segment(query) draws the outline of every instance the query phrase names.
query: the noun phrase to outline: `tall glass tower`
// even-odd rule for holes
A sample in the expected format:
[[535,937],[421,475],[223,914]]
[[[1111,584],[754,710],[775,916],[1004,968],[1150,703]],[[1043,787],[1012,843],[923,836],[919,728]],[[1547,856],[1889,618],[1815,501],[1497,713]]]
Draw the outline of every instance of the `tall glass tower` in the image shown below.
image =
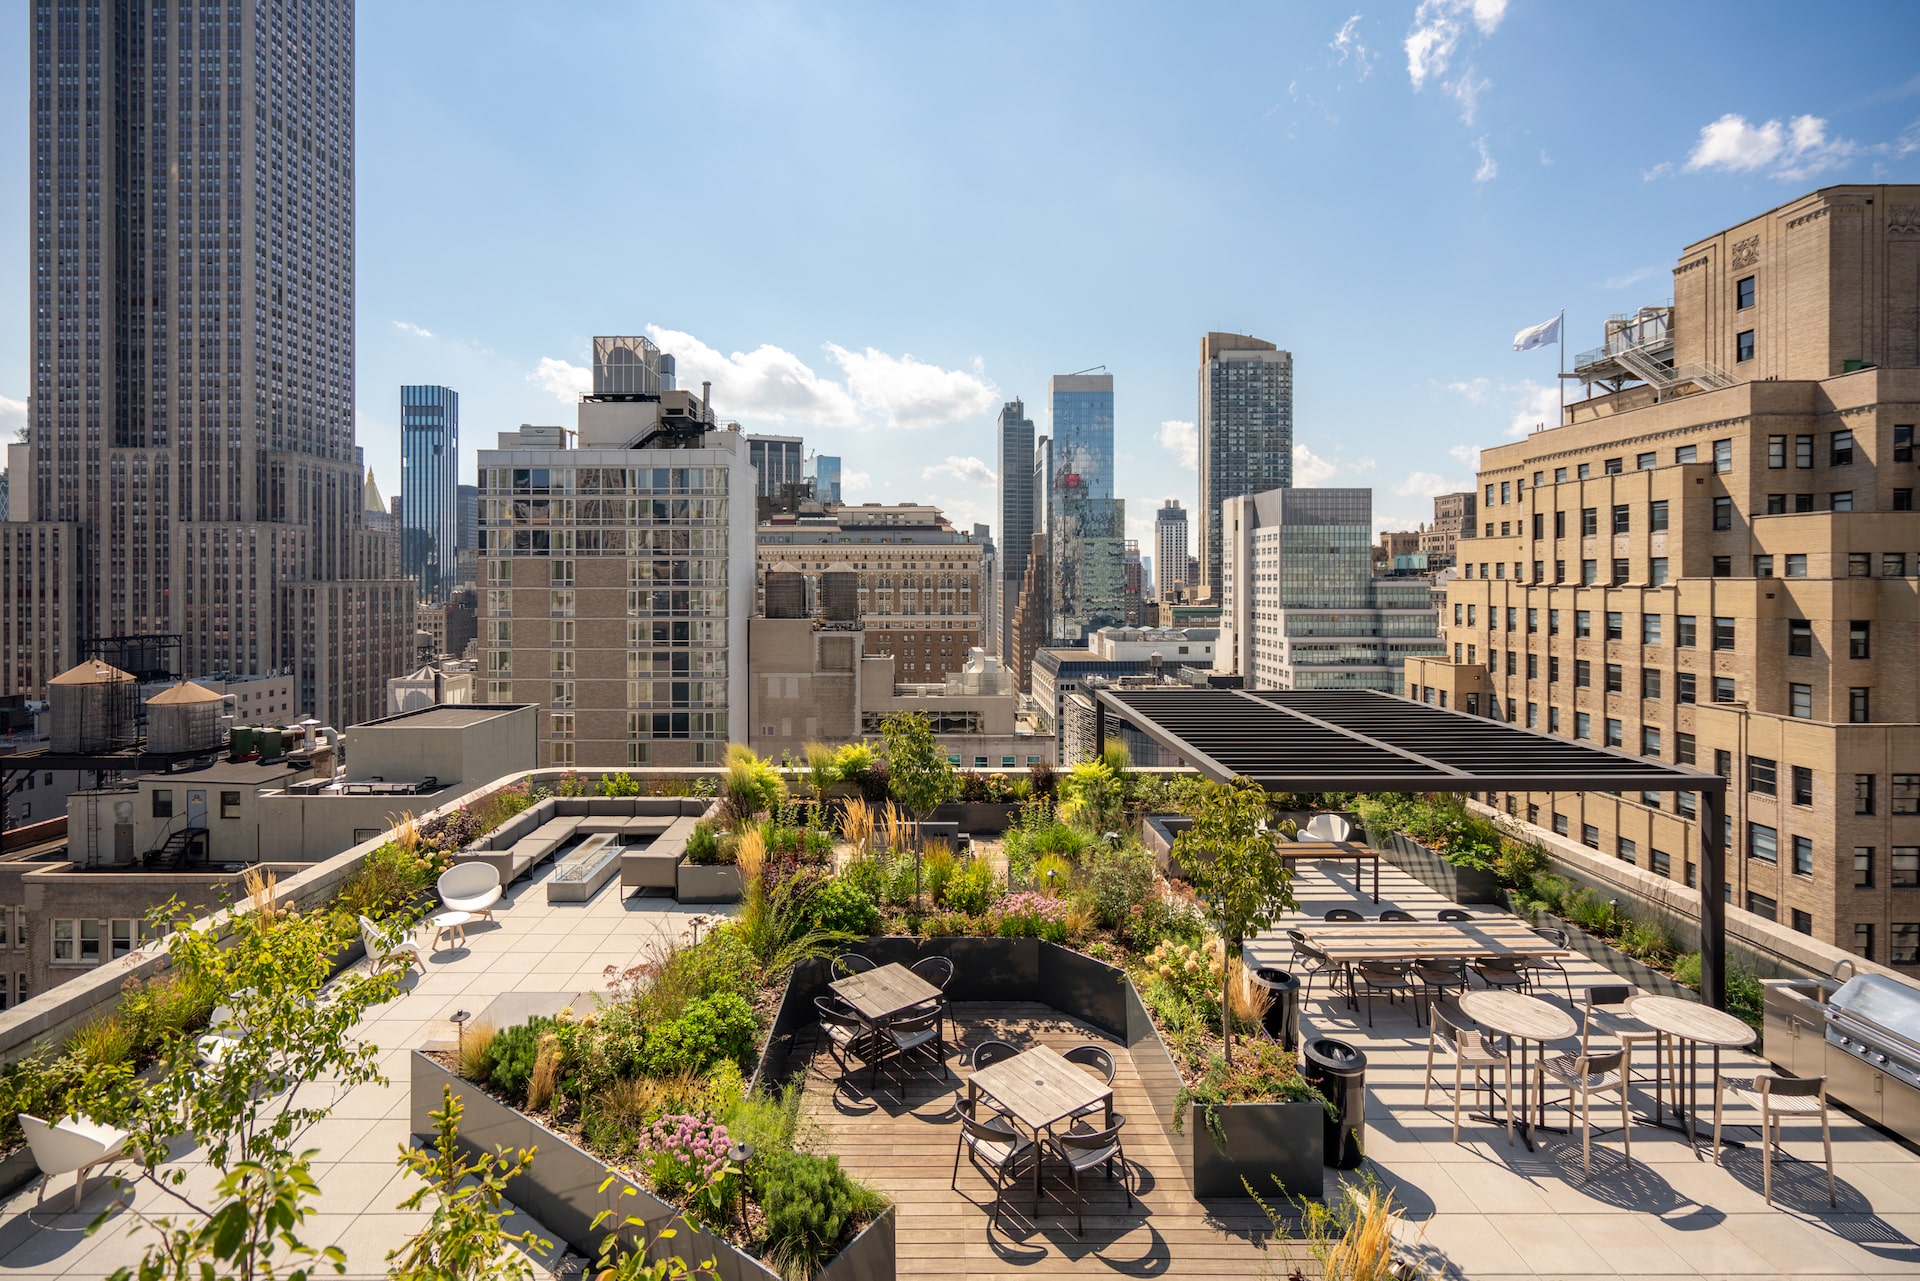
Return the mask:
[[842,460],[840,456],[818,454],[812,463],[815,482],[815,498],[822,503],[839,503],[843,500],[841,494]]
[[1272,343],[1248,336],[1211,332],[1203,336],[1198,377],[1199,504],[1203,538],[1200,559],[1202,591],[1218,601],[1221,588],[1221,507],[1225,499],[1292,486],[1293,370],[1291,354]]
[[1010,659],[1013,651],[1012,631],[1026,569],[1027,552],[1035,529],[1034,475],[1035,429],[1032,420],[1026,417],[1022,400],[1006,401],[998,418],[999,482],[999,547],[1003,550],[995,581],[991,586],[998,628],[987,644],[994,653]]
[[1091,630],[1124,624],[1123,505],[1113,497],[1114,421],[1113,378],[1108,373],[1054,376],[1048,384],[1052,406],[1052,461],[1048,510],[1052,583],[1052,640],[1058,644],[1080,644]]
[[401,513],[403,572],[415,580],[420,600],[442,601],[457,580],[460,521],[459,486],[459,395],[454,389],[435,385],[409,385],[401,387],[402,506]]

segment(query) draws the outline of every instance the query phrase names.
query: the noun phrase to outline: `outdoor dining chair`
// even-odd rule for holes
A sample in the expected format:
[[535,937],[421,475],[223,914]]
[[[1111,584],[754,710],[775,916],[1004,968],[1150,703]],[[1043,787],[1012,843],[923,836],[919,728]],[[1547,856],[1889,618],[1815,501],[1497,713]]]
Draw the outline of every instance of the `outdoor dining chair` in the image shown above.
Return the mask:
[[912,973],[940,990],[942,994],[933,1000],[932,1006],[938,1010],[944,1023],[950,1017],[949,1002],[944,993],[955,972],[955,965],[951,958],[943,955],[923,957],[908,967]]
[[23,1112],[17,1118],[39,1170],[43,1173],[40,1197],[44,1199],[48,1185],[54,1177],[70,1172],[76,1173],[73,1209],[78,1212],[84,1194],[87,1174],[92,1168],[119,1160],[131,1139],[127,1132],[77,1116],[70,1116],[52,1123]]
[[1133,1203],[1121,1135],[1127,1118],[1116,1113],[1104,1128],[1071,1129],[1048,1134],[1048,1145],[1054,1157],[1069,1170],[1076,1197],[1076,1238],[1083,1234],[1086,1199],[1081,1189],[1080,1173],[1105,1165],[1109,1181],[1114,1179],[1116,1162],[1120,1170],[1119,1182],[1126,1194],[1128,1210]]
[[831,973],[834,980],[844,979],[877,968],[877,963],[871,958],[861,954],[848,952],[836,955],[831,962]]
[[1381,912],[1377,919],[1383,922],[1400,922],[1411,923],[1418,919],[1410,912],[1400,909],[1386,909]]
[[827,1040],[827,1049],[840,1068],[839,1082],[844,1082],[853,1069],[848,1056],[860,1058],[870,1068],[870,1084],[876,1075],[881,1054],[876,1031],[852,1006],[834,997],[821,996],[815,998],[816,1012]]
[[1376,993],[1385,993],[1392,1004],[1400,994],[1405,994],[1416,1019],[1416,1027],[1421,1024],[1420,1003],[1422,985],[1413,978],[1411,964],[1407,962],[1360,962],[1353,966],[1351,979],[1356,994],[1366,996],[1368,1027],[1373,1027],[1373,1001]]
[[1311,999],[1311,988],[1315,977],[1322,973],[1327,973],[1334,990],[1338,992],[1343,976],[1342,967],[1313,943],[1298,929],[1288,928],[1286,932],[1293,949],[1289,965],[1306,976],[1301,997],[1303,1002]]
[[1756,1108],[1761,1114],[1763,1161],[1763,1197],[1771,1206],[1771,1175],[1774,1151],[1780,1140],[1780,1127],[1788,1116],[1819,1116],[1822,1133],[1830,1206],[1838,1208],[1825,1077],[1791,1078],[1765,1072],[1749,1077],[1720,1076],[1715,1086],[1714,1163],[1720,1163],[1723,1104],[1728,1100]]
[[[1581,1038],[1581,1049],[1583,1053],[1590,1049],[1597,1016],[1604,1010],[1623,1009],[1639,990],[1633,985],[1621,983],[1591,986],[1583,989],[1584,1011]],[[1649,1028],[1613,1026],[1603,1028],[1604,1032],[1629,1049],[1658,1043],[1661,1034]],[[1658,1069],[1656,1049],[1656,1077]]]
[[1000,1217],[1005,1195],[1040,1153],[1033,1142],[1019,1135],[1010,1122],[998,1115],[980,1116],[973,1100],[962,1099],[956,1105],[962,1125],[957,1145],[950,1187],[957,1191],[957,1175],[962,1154],[993,1185],[994,1197],[990,1225]]
[[1418,958],[1413,962],[1412,976],[1420,984],[1430,1019],[1437,1000],[1443,1000],[1448,993],[1456,990],[1463,994],[1470,988],[1466,961],[1456,958]]
[[[1086,1043],[1069,1048],[1062,1056],[1069,1062],[1085,1069],[1108,1087],[1112,1087],[1116,1070],[1113,1055],[1107,1048],[1093,1043]],[[1110,1105],[1110,1100],[1102,1100],[1079,1110],[1072,1115],[1079,1117],[1105,1112]]]
[[1470,967],[1490,989],[1509,989],[1524,992],[1530,985],[1527,967],[1510,957],[1487,957],[1471,960]]
[[[1442,1010],[1430,1009],[1428,1047],[1423,1107],[1430,1107],[1436,1055],[1443,1046],[1453,1059],[1454,1067],[1452,1121],[1454,1142],[1459,1143],[1462,1079],[1465,1069],[1473,1069],[1472,1085],[1477,1103],[1484,1073],[1488,1092],[1492,1091],[1491,1071],[1497,1067],[1504,1070],[1506,1097],[1510,1097],[1512,1088],[1512,1062],[1508,1054],[1495,1046],[1477,1029],[1454,1023]],[[1511,1147],[1513,1139],[1513,1120],[1509,1107],[1507,1119],[1508,1142]]]
[[1351,824],[1341,816],[1333,814],[1317,814],[1309,820],[1302,834],[1306,839],[1324,841],[1347,841],[1352,833]]
[[943,1076],[949,1075],[946,1059],[946,1043],[942,1028],[943,1014],[938,1005],[918,1007],[886,1023],[881,1030],[886,1039],[883,1049],[889,1051],[882,1056],[880,1067],[891,1061],[904,1061],[911,1054],[931,1047]]
[[1015,1046],[999,1040],[988,1040],[975,1047],[972,1056],[972,1069],[978,1071],[998,1062],[1017,1056],[1020,1052]]
[[[1568,1003],[1573,1004],[1570,976],[1564,965],[1554,957],[1527,957],[1522,963],[1529,968],[1544,973],[1558,973],[1564,981]],[[1532,932],[1560,949],[1567,949],[1569,945],[1568,934],[1563,930],[1551,927],[1535,927]]]
[[1591,1105],[1595,1094],[1617,1094],[1619,1098],[1624,1156],[1631,1167],[1631,1120],[1628,1093],[1630,1050],[1623,1048],[1600,1054],[1583,1052],[1578,1055],[1544,1055],[1535,1062],[1534,1073],[1542,1110],[1546,1105],[1547,1082],[1551,1080],[1568,1089],[1566,1101],[1570,1129],[1573,1123],[1574,1099],[1579,1099],[1583,1178],[1589,1176],[1592,1132]]
[[1352,909],[1340,908],[1334,908],[1327,911],[1322,919],[1327,922],[1359,922],[1365,919],[1361,913]]
[[1436,920],[1444,922],[1461,922],[1475,919],[1472,913],[1460,908],[1448,908],[1437,911]]

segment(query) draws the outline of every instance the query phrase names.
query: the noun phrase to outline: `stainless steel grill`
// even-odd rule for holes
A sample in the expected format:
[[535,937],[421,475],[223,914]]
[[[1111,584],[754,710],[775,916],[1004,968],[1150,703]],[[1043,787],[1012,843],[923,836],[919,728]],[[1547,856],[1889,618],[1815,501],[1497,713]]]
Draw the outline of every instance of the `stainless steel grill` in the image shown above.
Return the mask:
[[1843,984],[1827,998],[1825,1038],[1828,1044],[1885,1073],[1920,1089],[1920,989],[1883,976],[1861,973]]

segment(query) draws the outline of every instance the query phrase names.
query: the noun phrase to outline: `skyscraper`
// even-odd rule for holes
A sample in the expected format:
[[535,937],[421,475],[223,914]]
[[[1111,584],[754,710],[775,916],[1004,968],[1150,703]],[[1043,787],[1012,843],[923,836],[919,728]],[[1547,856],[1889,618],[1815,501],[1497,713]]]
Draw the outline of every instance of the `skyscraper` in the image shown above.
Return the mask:
[[459,396],[456,390],[442,386],[412,385],[401,387],[402,508],[403,572],[415,581],[420,600],[442,601],[457,578],[457,550],[459,543]]
[[998,627],[987,643],[991,652],[1008,659],[1013,653],[1013,627],[1026,570],[1025,552],[1036,529],[1034,491],[1035,430],[1033,422],[1025,416],[1023,402],[1017,398],[1004,404],[998,420],[999,502],[999,545],[1004,551],[1001,568],[991,589]]
[[1113,381],[1110,374],[1076,374],[1050,378],[1053,431],[1048,512],[1052,579],[1052,640],[1058,644],[1079,644],[1092,629],[1124,623],[1123,578],[1123,505],[1113,497],[1114,414]]
[[842,457],[822,454],[815,456],[812,464],[815,482],[815,498],[822,503],[841,503],[841,498]]
[[758,471],[756,493],[760,498],[781,498],[783,485],[800,483],[804,478],[804,441],[802,437],[750,434],[745,437],[751,462]]
[[178,633],[184,673],[261,672],[292,664],[300,709],[343,724],[384,710],[384,680],[406,669],[414,593],[398,578],[365,576],[383,560],[361,544],[362,475],[354,448],[354,7],[350,0],[318,0],[295,7],[255,0],[213,6],[121,0],[46,0],[29,11],[33,107],[30,251],[33,255],[30,467],[13,481],[30,487],[25,521],[0,526],[0,681],[6,692],[36,692],[99,638]]
[[1155,516],[1155,549],[1154,562],[1158,570],[1158,599],[1171,599],[1174,588],[1185,586],[1185,571],[1188,559],[1188,523],[1186,511],[1177,499],[1168,498]]
[[1199,501],[1203,543],[1200,553],[1202,591],[1218,601],[1221,569],[1221,506],[1225,499],[1292,486],[1293,399],[1292,355],[1265,341],[1248,336],[1211,332],[1202,339],[1198,378]]

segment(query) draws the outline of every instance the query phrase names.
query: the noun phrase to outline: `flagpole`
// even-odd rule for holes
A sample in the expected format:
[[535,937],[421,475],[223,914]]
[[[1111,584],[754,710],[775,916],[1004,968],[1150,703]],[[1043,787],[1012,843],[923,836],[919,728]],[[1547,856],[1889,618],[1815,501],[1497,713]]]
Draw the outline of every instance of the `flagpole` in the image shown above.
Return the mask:
[[1554,426],[1561,426],[1565,420],[1565,357],[1564,344],[1565,332],[1564,317],[1565,313],[1563,308],[1560,313],[1560,323],[1558,328],[1560,371],[1559,383],[1561,418]]

